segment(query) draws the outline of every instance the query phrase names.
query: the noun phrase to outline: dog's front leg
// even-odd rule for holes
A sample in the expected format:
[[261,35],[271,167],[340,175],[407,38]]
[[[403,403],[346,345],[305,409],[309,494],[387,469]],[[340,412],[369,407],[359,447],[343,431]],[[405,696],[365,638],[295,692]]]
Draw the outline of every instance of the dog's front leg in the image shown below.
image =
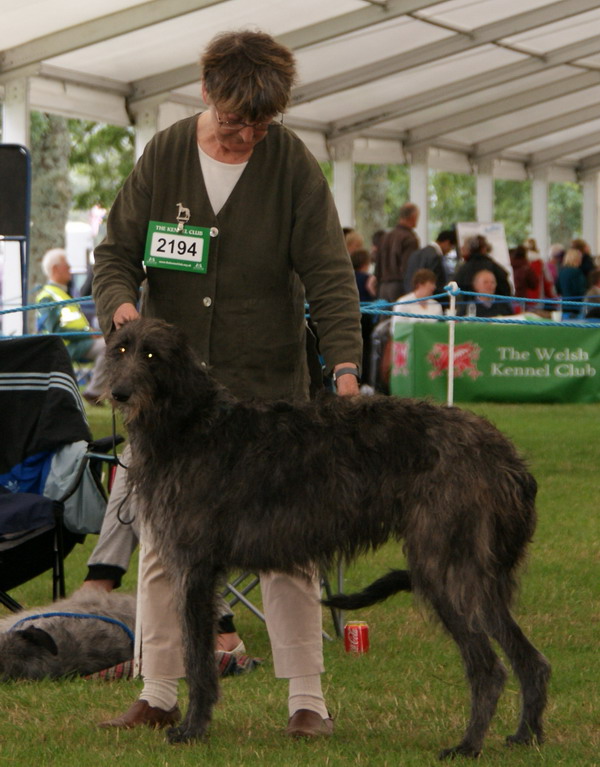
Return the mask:
[[185,583],[182,616],[182,625],[186,672],[189,694],[189,703],[185,718],[180,725],[169,730],[168,737],[171,743],[185,742],[200,738],[206,731],[210,722],[212,709],[218,698],[218,679],[214,653],[215,601],[216,575],[212,567],[204,566],[196,566],[188,575]]

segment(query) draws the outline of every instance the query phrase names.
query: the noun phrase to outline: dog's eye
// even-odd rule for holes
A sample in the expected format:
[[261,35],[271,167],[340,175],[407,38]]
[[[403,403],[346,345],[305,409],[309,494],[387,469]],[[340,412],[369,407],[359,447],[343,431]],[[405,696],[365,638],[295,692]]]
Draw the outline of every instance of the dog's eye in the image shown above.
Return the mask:
[[153,353],[152,352],[148,352],[146,355],[147,358],[150,359],[154,357]]
[[126,352],[126,348],[124,346],[120,346],[119,348],[118,346],[118,351],[120,354],[124,354]]

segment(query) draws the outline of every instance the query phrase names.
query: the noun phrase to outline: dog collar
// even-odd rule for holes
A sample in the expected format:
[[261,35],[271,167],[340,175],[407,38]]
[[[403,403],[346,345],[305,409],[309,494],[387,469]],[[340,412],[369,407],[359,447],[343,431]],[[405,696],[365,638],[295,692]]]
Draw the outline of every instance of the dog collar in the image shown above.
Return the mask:
[[126,633],[130,641],[134,644],[135,640],[134,634],[126,624],[117,619],[94,614],[61,612],[48,612],[24,617],[11,626],[9,631],[13,631],[18,626],[23,623],[39,619],[55,617],[65,617],[81,619],[95,619],[118,626]]

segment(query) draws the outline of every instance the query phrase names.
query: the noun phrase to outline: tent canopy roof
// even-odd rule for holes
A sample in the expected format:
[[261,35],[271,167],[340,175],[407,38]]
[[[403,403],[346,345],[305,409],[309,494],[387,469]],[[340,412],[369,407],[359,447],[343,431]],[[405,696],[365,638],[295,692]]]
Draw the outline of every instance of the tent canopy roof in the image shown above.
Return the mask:
[[353,140],[356,159],[363,162],[401,162],[429,146],[432,165],[468,169],[496,159],[496,168],[528,173],[545,168],[566,178],[597,171],[600,166],[600,9],[596,0],[338,0],[104,0],[101,5],[72,0],[21,0],[2,10],[0,33],[0,88],[21,77],[30,77],[30,104],[34,108],[124,125],[149,102],[178,104],[190,111],[201,109],[198,58],[206,43],[217,33],[228,29],[255,28],[267,31],[292,48],[297,55],[300,77],[285,121],[312,139],[310,146],[317,155],[326,156],[326,145]]

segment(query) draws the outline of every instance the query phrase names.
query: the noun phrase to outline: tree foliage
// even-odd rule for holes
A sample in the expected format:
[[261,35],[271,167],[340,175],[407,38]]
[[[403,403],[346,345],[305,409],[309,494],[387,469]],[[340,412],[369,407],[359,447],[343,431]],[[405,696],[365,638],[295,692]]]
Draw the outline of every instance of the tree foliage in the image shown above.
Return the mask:
[[494,183],[494,221],[503,222],[508,246],[512,247],[523,243],[525,239],[531,235],[531,216],[532,212],[531,181],[496,179]]
[[429,180],[429,238],[434,239],[441,230],[452,228],[459,222],[470,222],[476,220],[476,200],[475,177],[470,175],[446,172],[431,172]]
[[560,243],[566,247],[572,239],[581,236],[582,226],[582,190],[579,184],[566,182],[568,183],[550,183],[548,197],[549,219],[549,231],[550,243]]
[[72,119],[68,121],[71,141],[69,161],[75,188],[74,207],[80,210],[89,210],[95,203],[109,209],[125,178],[132,170],[134,162],[134,128],[102,124],[89,121]]
[[41,283],[43,279],[40,263],[43,255],[49,248],[65,246],[65,226],[68,219],[72,196],[69,175],[69,163],[70,141],[67,120],[61,116],[31,111],[31,153],[32,175],[31,210],[31,228],[29,262],[29,286]]
[[355,164],[355,188],[354,192],[355,200],[354,204],[356,229],[362,234],[368,249],[373,232],[387,228],[388,216],[386,212],[386,204],[389,191],[388,174],[388,167],[384,165],[375,165]]

